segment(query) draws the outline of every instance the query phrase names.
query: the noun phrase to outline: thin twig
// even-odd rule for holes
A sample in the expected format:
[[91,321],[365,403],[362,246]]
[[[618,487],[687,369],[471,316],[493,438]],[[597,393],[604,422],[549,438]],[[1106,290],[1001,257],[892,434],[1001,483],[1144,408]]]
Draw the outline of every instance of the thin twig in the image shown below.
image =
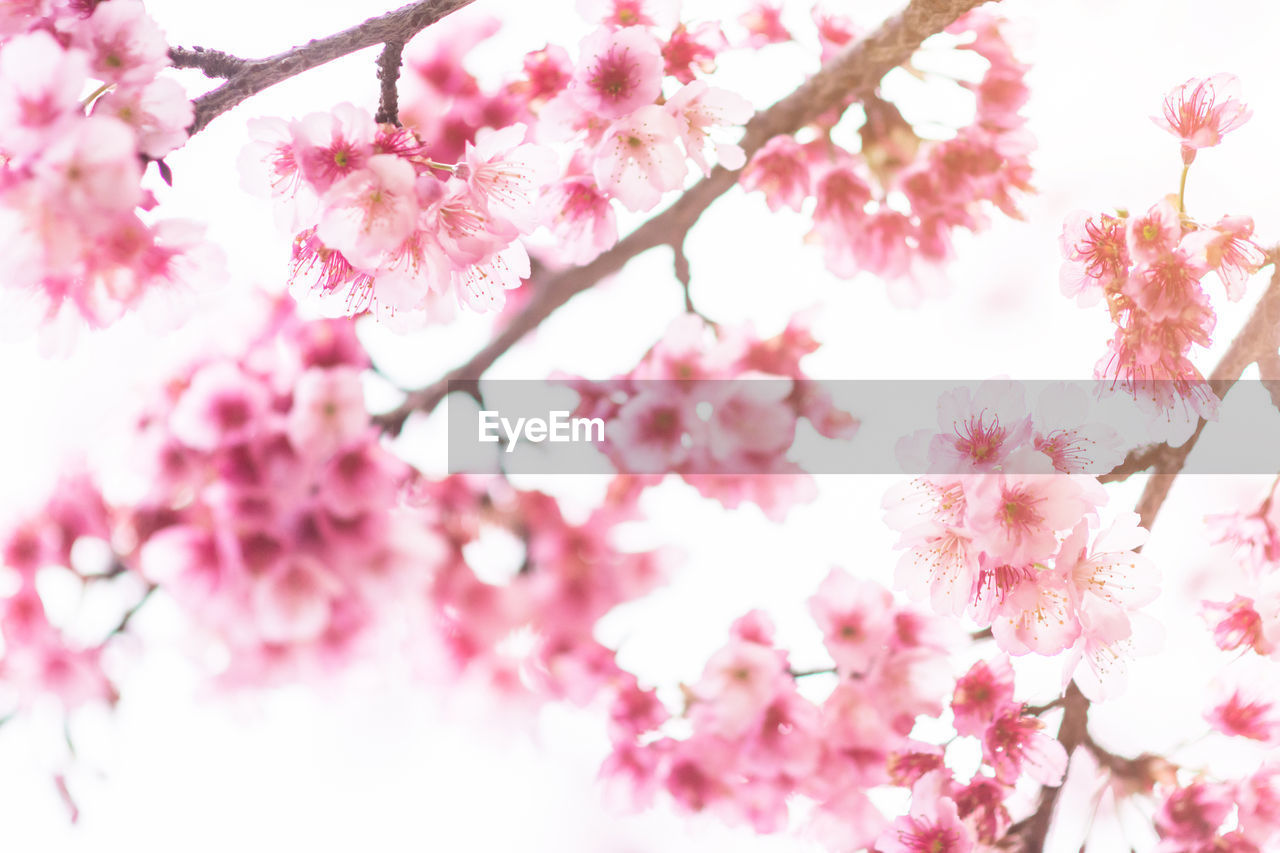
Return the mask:
[[[402,404],[377,420],[389,434],[397,434],[412,411],[432,411],[447,392],[450,380],[478,377],[517,342],[577,294],[621,270],[633,258],[647,250],[669,244],[687,231],[713,202],[737,184],[738,173],[719,167],[684,193],[672,205],[637,228],[610,249],[585,266],[571,268],[530,283],[536,292],[522,310],[485,346],[467,361],[430,385],[407,394]],[[902,12],[886,20],[876,31],[847,48],[790,94],[753,117],[747,125],[741,145],[748,159],[773,137],[797,132],[827,111],[872,94],[885,74],[908,60],[926,38],[943,30],[962,14],[981,4],[981,0],[912,0]]]
[[403,41],[390,41],[385,44],[377,62],[377,77],[380,82],[380,91],[379,106],[374,119],[379,123],[389,123],[399,127],[397,82],[399,78],[404,45]]
[[419,32],[453,12],[470,4],[473,0],[419,0],[392,12],[372,18],[348,29],[263,59],[244,60],[244,65],[222,85],[195,100],[195,119],[188,132],[193,135],[207,126],[213,119],[252,96],[296,75],[362,49],[392,42],[406,43]]

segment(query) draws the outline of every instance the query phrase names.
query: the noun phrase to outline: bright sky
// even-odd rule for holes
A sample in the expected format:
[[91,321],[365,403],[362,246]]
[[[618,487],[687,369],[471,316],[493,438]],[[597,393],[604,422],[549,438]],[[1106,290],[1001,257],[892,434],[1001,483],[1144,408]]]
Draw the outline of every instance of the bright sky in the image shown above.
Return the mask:
[[[192,656],[181,614],[157,600],[134,623],[144,642],[116,656],[124,700],[114,714],[83,714],[72,729],[80,755],[69,776],[83,813],[79,827],[69,828],[48,773],[67,766],[60,725],[45,713],[0,729],[0,826],[15,850],[223,851],[227,849],[540,851],[615,853],[661,849],[807,850],[796,839],[756,839],[748,833],[660,812],[630,819],[603,808],[592,780],[605,744],[598,716],[553,707],[531,719],[501,712],[479,697],[414,677],[397,661],[373,663],[330,685],[229,696],[209,693]],[[1262,243],[1280,240],[1280,199],[1274,141],[1280,138],[1280,77],[1276,76],[1273,35],[1280,27],[1280,4],[1175,0],[1039,2],[1008,0],[1003,7],[1020,25],[1021,55],[1032,63],[1030,127],[1037,139],[1037,196],[1026,205],[1027,223],[999,221],[989,233],[962,242],[950,296],[911,312],[893,308],[876,280],[835,281],[803,238],[801,218],[769,215],[760,200],[733,193],[711,208],[689,247],[699,308],[720,321],[753,320],[762,331],[777,331],[791,313],[821,300],[826,306],[818,333],[828,346],[809,363],[812,374],[836,378],[1087,378],[1109,334],[1104,312],[1080,310],[1057,293],[1057,236],[1064,214],[1076,208],[1145,207],[1177,187],[1177,145],[1149,121],[1166,89],[1190,76],[1229,70],[1239,76],[1256,116],[1221,148],[1199,157],[1189,182],[1189,209],[1204,220],[1229,212],[1254,215]],[[163,335],[134,324],[79,342],[73,357],[49,362],[28,342],[1,343],[0,399],[8,401],[0,448],[0,508],[26,508],[68,451],[107,452],[120,445],[111,428],[182,354],[236,326],[252,283],[279,286],[288,247],[265,205],[239,192],[235,164],[248,117],[297,116],[346,100],[373,106],[375,49],[282,84],[220,119],[171,159],[176,188],[163,199],[169,213],[201,219],[228,252],[232,279],[205,299],[201,325]],[[771,610],[792,648],[812,655],[817,638],[802,603],[833,564],[888,583],[896,559],[878,508],[887,479],[831,479],[817,505],[796,509],[783,527],[766,524],[754,508],[729,515],[672,482],[649,495],[655,540],[681,543],[688,560],[673,585],[607,619],[604,639],[622,642],[622,662],[652,681],[693,680],[735,616],[756,605]],[[1185,601],[1189,587],[1222,590],[1230,569],[1203,544],[1202,516],[1256,495],[1264,481],[1197,479],[1176,486],[1147,552],[1164,571],[1167,593],[1152,609],[1169,632],[1166,652],[1137,666],[1129,695],[1094,712],[1097,733],[1123,750],[1165,749],[1187,732],[1197,733],[1204,683],[1186,675],[1206,651],[1207,636]],[[597,376],[628,368],[681,309],[667,254],[655,251],[571,305],[495,366],[494,376],[529,378],[557,369]],[[215,47],[246,56],[266,55],[388,9],[392,3],[227,0],[219,5],[153,0],[147,4],[175,44]],[[478,56],[475,69],[508,67],[550,38],[573,43],[581,30],[569,1],[479,0],[467,14],[489,12],[507,21],[507,33]],[[406,384],[430,381],[480,340],[486,324],[466,320],[405,340],[371,328],[366,339]],[[725,67],[753,102],[763,106],[798,82],[805,69],[785,47],[763,67],[739,57]],[[406,452],[432,466],[443,465],[437,425],[411,430]],[[1219,301],[1219,350],[1248,309]],[[1142,484],[1139,479],[1112,489],[1115,509],[1130,509]],[[952,115],[956,104],[925,94],[920,114]],[[1106,823],[1093,850],[1115,850],[1118,829]],[[1024,667],[1042,685],[1058,671],[1051,665]],[[707,16],[732,4],[688,2]],[[1059,836],[1048,850],[1077,850],[1079,843]],[[808,4],[785,3],[798,23]],[[909,84],[892,78],[890,95]]]

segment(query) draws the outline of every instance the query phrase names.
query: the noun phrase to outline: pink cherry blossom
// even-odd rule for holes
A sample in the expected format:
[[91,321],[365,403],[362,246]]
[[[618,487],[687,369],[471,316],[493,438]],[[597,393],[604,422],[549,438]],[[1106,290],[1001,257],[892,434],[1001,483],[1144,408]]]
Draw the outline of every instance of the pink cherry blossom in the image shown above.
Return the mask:
[[742,173],[740,180],[746,190],[763,192],[769,210],[776,212],[784,207],[799,211],[810,192],[810,167],[804,148],[790,136],[777,136],[768,141],[751,159]]
[[1181,237],[1181,220],[1178,212],[1169,200],[1165,199],[1152,206],[1146,214],[1129,218],[1126,228],[1126,238],[1129,257],[1138,263],[1147,263],[1158,260],[1161,256],[1172,251],[1177,245]]
[[1206,78],[1193,78],[1166,93],[1163,106],[1163,115],[1152,119],[1160,127],[1181,140],[1183,163],[1192,164],[1198,149],[1218,145],[1225,134],[1245,123],[1252,115],[1251,110],[1237,98],[1239,91],[1239,80],[1233,75],[1223,73]]
[[680,186],[687,171],[684,156],[674,141],[679,136],[679,125],[662,107],[646,106],[615,122],[609,127],[597,150],[593,168],[597,186],[619,199],[630,210],[649,210],[657,204],[663,193]]
[[492,215],[510,220],[523,231],[532,230],[538,191],[552,178],[555,162],[553,153],[544,147],[522,143],[527,129],[521,124],[516,124],[499,131],[478,134],[476,145],[467,144],[463,170],[470,191]]
[[35,154],[59,133],[67,130],[80,111],[80,98],[87,80],[88,66],[85,54],[77,50],[64,50],[48,32],[37,31],[8,40],[0,49],[0,144],[10,156]]
[[551,186],[543,196],[543,213],[538,217],[548,224],[555,235],[567,262],[577,264],[588,263],[617,242],[618,234],[616,215],[609,199],[589,176],[567,177]]
[[579,62],[567,91],[583,108],[606,118],[617,119],[654,102],[660,92],[663,64],[660,47],[656,39],[641,28],[627,27],[618,30],[601,29],[588,36],[581,45]]
[[1061,785],[1067,766],[1068,756],[1062,744],[1056,739],[1043,731],[1044,725],[1039,719],[1025,714],[1020,707],[1007,709],[991,723],[983,736],[984,759],[996,770],[998,780],[1011,783],[1024,773],[1042,785],[1053,786]]
[[1013,670],[1008,658],[1001,656],[988,662],[980,661],[972,666],[964,676],[957,680],[951,706],[954,717],[953,724],[957,732],[963,735],[980,736],[987,730],[997,716],[1013,705],[1014,683]]
[[[667,101],[666,108],[677,121],[682,143],[689,156],[705,175],[710,175],[711,169],[705,155],[705,149],[710,140],[710,129],[714,127],[741,125],[754,114],[750,103],[740,96],[726,90],[709,87],[704,81],[693,81],[684,86]],[[715,144],[715,150],[720,165],[731,170],[740,169],[746,162],[741,147],[731,144]]]
[[318,224],[317,235],[326,245],[341,252],[355,266],[376,266],[383,254],[399,248],[415,227],[418,211],[414,187],[416,179],[413,168],[406,161],[392,155],[374,155],[367,160],[364,168],[351,173],[330,188],[325,196],[325,211]]
[[975,848],[972,833],[960,820],[955,802],[944,793],[945,771],[935,771],[919,781],[912,790],[912,801],[910,814],[897,819],[876,841],[876,849],[882,853],[969,853]]
[[113,0],[96,5],[86,22],[74,31],[73,44],[87,52],[93,75],[110,83],[136,85],[149,83],[159,70],[169,65],[166,40],[161,30],[146,13],[142,3],[137,0]]
[[892,630],[889,614],[893,596],[886,590],[874,582],[857,579],[844,572],[832,569],[809,602],[810,611],[823,635],[824,643],[841,673],[863,675],[883,652]]

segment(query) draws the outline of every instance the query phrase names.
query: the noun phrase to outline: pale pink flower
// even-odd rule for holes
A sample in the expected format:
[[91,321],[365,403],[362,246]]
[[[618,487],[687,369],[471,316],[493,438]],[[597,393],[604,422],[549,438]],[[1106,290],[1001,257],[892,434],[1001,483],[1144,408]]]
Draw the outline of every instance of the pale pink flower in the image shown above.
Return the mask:
[[342,586],[318,560],[298,553],[265,576],[254,581],[250,601],[256,625],[262,639],[272,643],[303,643],[318,639],[329,625],[334,602],[343,592]]
[[1237,98],[1240,90],[1239,81],[1233,74],[1221,73],[1208,78],[1193,78],[1166,93],[1163,105],[1163,115],[1151,119],[1159,126],[1181,140],[1183,162],[1188,165],[1195,159],[1197,149],[1218,145],[1225,134],[1246,122],[1252,115],[1251,110]]
[[1088,393],[1077,384],[1052,383],[1042,391],[1033,414],[1032,446],[1050,459],[1055,470],[1062,473],[1100,475],[1111,470],[1123,460],[1125,453],[1121,438],[1116,431],[1104,423],[1086,423],[1084,419],[1089,408]]
[[651,209],[659,202],[664,192],[679,188],[687,172],[685,158],[675,141],[679,134],[679,124],[660,106],[644,106],[611,125],[596,151],[593,172],[597,184],[601,189],[620,200],[628,209],[642,211]]
[[291,443],[304,454],[315,456],[325,456],[360,435],[368,424],[369,418],[364,406],[363,390],[358,370],[347,366],[330,369],[314,368],[305,371],[297,378],[293,388],[293,404],[288,414],[287,429]]
[[730,737],[739,735],[755,724],[771,700],[791,682],[785,667],[785,659],[774,649],[758,643],[735,639],[708,659],[701,678],[693,689],[701,701],[694,707],[699,709],[707,729]]
[[694,412],[695,399],[666,383],[645,383],[641,390],[627,401],[607,423],[606,434],[612,450],[626,471],[634,473],[662,473],[679,469],[688,459],[691,447],[699,440],[705,442],[706,425]]
[[1225,286],[1228,298],[1233,301],[1238,301],[1243,297],[1248,278],[1258,271],[1266,261],[1266,254],[1252,238],[1254,227],[1253,218],[1246,216],[1223,216],[1216,225],[1200,229],[1185,236],[1180,247],[1198,257],[1202,257],[1209,268],[1216,272]]
[[1148,531],[1139,526],[1139,517],[1134,513],[1121,513],[1110,527],[1100,532],[1092,545],[1088,545],[1089,521],[1083,519],[1063,543],[1055,560],[1055,567],[1069,578],[1073,589],[1073,597],[1080,609],[1096,612],[1099,607],[1117,611],[1131,611],[1149,603],[1159,596],[1159,572],[1151,561],[1136,551],[1147,541]]
[[974,849],[973,835],[959,818],[956,804],[946,793],[949,789],[949,776],[946,771],[934,771],[921,779],[913,788],[909,815],[897,818],[877,839],[875,849],[881,853],[971,853]]
[[269,392],[261,383],[232,363],[220,361],[203,367],[197,372],[174,406],[170,422],[174,434],[186,445],[201,450],[210,450],[246,441],[262,428],[262,419],[269,406]]
[[290,124],[278,118],[252,118],[247,123],[251,141],[242,150],[237,160],[242,187],[254,195],[292,203],[275,207],[277,219],[284,230],[295,233],[316,220],[318,197],[311,185],[303,176],[303,171],[296,155],[295,136]]
[[507,290],[519,288],[531,274],[530,260],[527,251],[518,239],[484,261],[454,271],[451,276],[459,303],[477,311],[500,311],[505,304]]
[[807,604],[818,627],[822,632],[825,645],[841,674],[864,675],[877,659],[884,655],[893,629],[891,610],[893,599],[890,592],[875,582],[856,578],[838,569],[832,569]]
[[1138,263],[1150,263],[1171,252],[1177,247],[1182,235],[1181,217],[1170,200],[1166,198],[1155,204],[1143,215],[1129,217],[1126,228],[1126,241],[1129,257]]
[[[723,89],[709,87],[704,81],[695,81],[685,85],[667,101],[666,109],[677,121],[682,143],[688,155],[706,176],[711,174],[711,167],[704,152],[711,141],[710,130],[715,127],[736,126],[745,123],[753,115],[753,109],[747,100],[736,94]],[[737,144],[718,143],[714,145],[719,164],[730,171],[740,169],[746,162],[744,152]]]
[[472,194],[491,215],[507,219],[524,232],[533,231],[535,206],[539,191],[554,177],[555,157],[550,149],[537,145],[524,143],[526,125],[516,124],[496,131],[482,130],[477,134],[475,146],[467,142],[463,163],[460,167],[460,176],[464,177]]
[[757,375],[747,372],[739,379],[706,384],[706,401],[711,403],[711,413],[707,423],[707,450],[712,458],[722,462],[729,462],[752,455],[781,456],[793,442],[797,420],[795,411],[786,403],[794,385],[790,379]]
[[0,147],[12,157],[37,153],[65,131],[81,113],[79,101],[86,83],[88,68],[85,54],[77,50],[64,50],[49,33],[41,30],[14,38],[0,48]]
[[159,71],[169,65],[168,45],[163,33],[146,12],[139,0],[111,0],[97,4],[89,18],[73,30],[73,44],[89,53],[91,71],[97,77],[111,83],[134,85],[144,85],[152,80]]
[[566,262],[577,265],[588,263],[617,242],[618,234],[616,215],[608,198],[596,185],[591,176],[566,177],[553,185],[542,195],[543,213],[539,215],[540,220],[547,223],[556,238],[557,248],[562,252]]
[[1075,211],[1065,220],[1059,243],[1065,261],[1061,268],[1060,285],[1063,295],[1076,298],[1079,306],[1088,307],[1097,303],[1105,293],[1122,286],[1127,278],[1130,262],[1125,234],[1125,220],[1104,213],[1093,217],[1084,211]]
[[596,31],[583,40],[580,49],[580,59],[567,91],[583,108],[603,117],[618,119],[646,105],[651,105],[660,93],[663,70],[663,62],[658,41],[643,29],[630,27],[616,30],[602,29]]
[[414,229],[418,214],[415,189],[416,177],[413,166],[395,155],[375,155],[368,159],[363,169],[352,173],[331,187],[325,195],[317,235],[326,245],[341,252],[354,266],[374,268],[383,256],[398,249]]
[[985,570],[978,583],[982,595],[977,604],[980,617],[988,607],[993,608],[991,629],[999,647],[1008,653],[1019,656],[1032,652],[1047,656],[1054,655],[1072,646],[1081,633],[1082,627],[1073,607],[1069,585],[1059,572],[1031,567],[1016,569],[1007,565]]
[[[989,380],[981,383],[974,394],[965,386],[946,393],[938,401],[938,433],[929,437],[928,433],[912,435],[909,443],[900,444],[899,455],[911,454],[904,462],[920,471],[943,474],[974,473],[999,469],[1009,463],[1014,452],[1025,446],[1031,434],[1031,425],[1020,385],[1010,381]],[[919,461],[919,442],[928,436],[927,461]]]
[[139,151],[151,158],[158,159],[184,145],[188,139],[187,128],[194,118],[194,109],[181,86],[175,81],[168,78],[157,78],[144,87],[119,88],[105,94],[95,102],[93,113],[113,116],[131,126],[137,134]]
[[90,116],[75,125],[69,133],[55,140],[36,166],[36,172],[63,206],[76,216],[89,217],[128,213],[143,200],[140,184],[141,170],[137,155],[135,135],[129,127],[116,119],[103,116]]
[[290,128],[293,136],[293,158],[305,180],[309,182],[317,193],[323,193],[340,180],[363,168],[373,153],[373,143],[377,128],[369,112],[347,103],[335,105],[331,112],[314,113],[292,123]]
[[[967,521],[978,547],[1000,562],[1021,566],[1044,560],[1057,550],[1056,532],[1073,528],[1085,514],[1105,500],[1105,494],[1095,480],[1078,475],[1027,473],[1033,470],[1033,461],[1017,462],[1011,459],[1010,467],[1018,469],[1018,473],[996,474],[975,478],[966,485]],[[1020,454],[1033,454],[1041,460],[1045,458],[1033,450],[1023,450]]]
[[511,242],[518,232],[515,226],[505,220],[497,219],[490,215],[471,193],[463,191],[455,185],[454,191],[442,199],[426,207],[419,223],[420,227],[428,232],[451,262],[459,268],[482,261]]

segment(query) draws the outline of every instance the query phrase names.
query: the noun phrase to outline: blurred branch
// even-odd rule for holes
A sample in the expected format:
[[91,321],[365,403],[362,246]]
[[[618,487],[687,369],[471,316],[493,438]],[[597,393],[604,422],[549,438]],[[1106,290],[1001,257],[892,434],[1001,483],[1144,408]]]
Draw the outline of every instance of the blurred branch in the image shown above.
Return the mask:
[[404,46],[403,41],[390,41],[385,44],[377,62],[377,77],[380,82],[380,91],[379,106],[374,120],[379,123],[390,123],[400,127],[398,115],[398,97],[397,82],[399,78]]
[[[357,51],[380,44],[405,43],[419,32],[457,10],[469,4],[474,0],[420,0],[337,33],[262,59],[240,59],[221,54],[228,59],[236,59],[235,70],[221,86],[195,99],[195,120],[188,130],[192,136],[205,128],[213,119],[252,96],[301,73]],[[189,55],[178,50],[183,62],[189,61]],[[196,64],[179,67],[201,67]]]
[[[448,391],[448,381],[479,376],[517,342],[570,299],[623,268],[633,258],[650,249],[680,241],[711,203],[736,185],[738,174],[719,166],[660,212],[590,263],[542,277],[532,277],[527,286],[534,288],[534,296],[489,343],[470,359],[429,386],[410,392],[400,406],[378,418],[386,432],[397,434],[412,411],[432,411]],[[981,4],[981,0],[911,0],[903,11],[885,21],[876,31],[849,46],[793,92],[757,114],[748,123],[741,143],[748,160],[772,137],[797,132],[827,111],[873,94],[883,75],[907,61],[926,38],[943,30],[965,12]]]

